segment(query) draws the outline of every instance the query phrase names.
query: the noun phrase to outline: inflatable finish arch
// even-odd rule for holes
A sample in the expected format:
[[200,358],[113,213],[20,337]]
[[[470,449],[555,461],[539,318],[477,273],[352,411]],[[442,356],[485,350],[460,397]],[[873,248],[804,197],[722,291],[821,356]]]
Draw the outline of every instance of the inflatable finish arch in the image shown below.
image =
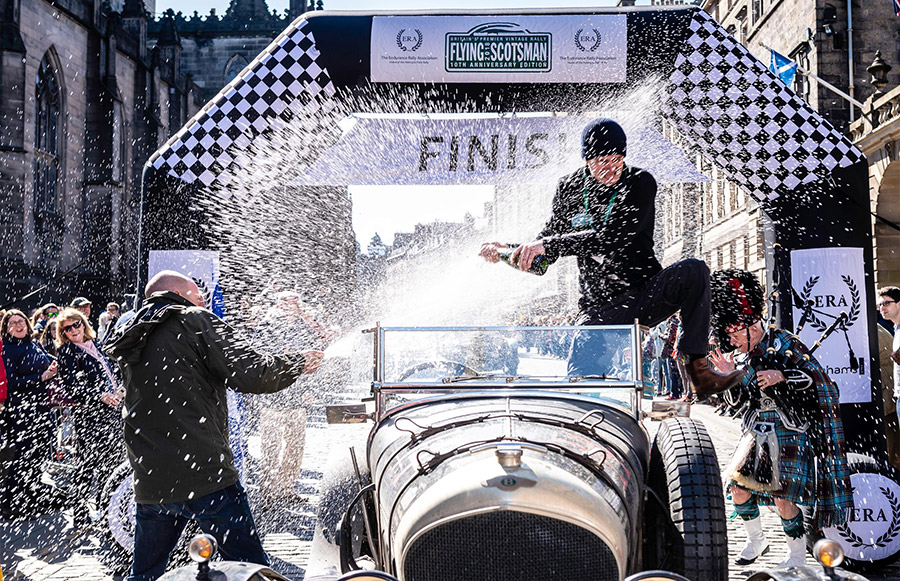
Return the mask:
[[[854,449],[883,459],[885,451],[874,317],[874,296],[866,161],[860,152],[703,11],[693,6],[546,11],[382,13],[314,13],[300,17],[149,160],[143,182],[140,271],[145,276],[149,249],[213,248],[201,228],[170,229],[168,225],[203,222],[187,201],[197,190],[214,185],[235,161],[235,152],[274,127],[297,116],[322,120],[310,136],[311,144],[334,139],[339,129],[327,117],[341,102],[369,95],[371,103],[389,103],[392,91],[413,92],[430,111],[462,110],[475,112],[588,111],[596,108],[596,98],[638,88],[662,80],[668,84],[661,111],[687,141],[760,202],[771,222],[765,238],[770,249],[777,243],[783,251],[768,253],[769,274],[780,273],[778,321],[788,329],[801,316],[790,289],[815,306],[802,337],[811,344],[840,311],[847,311],[850,320],[816,354],[840,385],[848,441]],[[491,34],[529,40],[525,62],[512,66],[496,60],[486,64],[472,47]],[[414,54],[435,56],[418,68],[393,65]],[[396,100],[390,112],[404,112]]]

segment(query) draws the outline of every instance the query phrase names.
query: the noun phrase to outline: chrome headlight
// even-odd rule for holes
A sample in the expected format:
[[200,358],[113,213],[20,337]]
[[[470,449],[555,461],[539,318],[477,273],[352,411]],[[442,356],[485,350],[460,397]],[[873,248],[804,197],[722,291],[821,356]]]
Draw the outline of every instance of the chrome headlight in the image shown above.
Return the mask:
[[827,538],[823,538],[816,542],[813,548],[813,554],[817,561],[826,567],[838,567],[844,562],[844,552],[839,542]]
[[195,536],[191,541],[188,548],[188,553],[191,559],[199,564],[208,563],[215,555],[217,551],[217,542],[213,536],[206,534]]

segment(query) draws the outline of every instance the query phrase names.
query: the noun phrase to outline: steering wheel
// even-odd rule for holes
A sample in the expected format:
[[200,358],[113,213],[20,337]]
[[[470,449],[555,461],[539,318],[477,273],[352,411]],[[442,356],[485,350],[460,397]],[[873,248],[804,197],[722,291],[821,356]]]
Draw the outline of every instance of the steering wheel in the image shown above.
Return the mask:
[[420,363],[412,366],[404,370],[399,376],[397,380],[398,382],[406,380],[420,372],[431,369],[438,371],[442,371],[443,376],[475,375],[478,372],[468,367],[463,363],[446,360],[435,360]]

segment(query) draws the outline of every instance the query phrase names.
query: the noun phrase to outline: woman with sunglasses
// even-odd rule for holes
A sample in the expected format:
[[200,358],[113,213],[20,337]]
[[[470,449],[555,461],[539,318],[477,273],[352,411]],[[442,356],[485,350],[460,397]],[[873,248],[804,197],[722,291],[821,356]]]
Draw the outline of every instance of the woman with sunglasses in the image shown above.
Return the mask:
[[47,405],[48,383],[57,373],[57,364],[54,358],[46,353],[38,342],[33,340],[31,323],[21,310],[8,310],[0,322],[0,334],[3,340],[2,356],[7,378],[7,395],[6,406],[1,416],[4,439],[13,443],[11,453],[4,458],[4,475],[0,489],[0,510],[5,518],[32,517],[48,510],[63,506],[62,497],[41,481],[41,466],[52,440],[52,420],[50,410]]
[[[75,527],[80,528],[89,524],[89,503],[97,501],[90,491],[102,489],[105,480],[115,467],[124,459],[121,428],[121,415],[118,409],[124,394],[118,365],[103,354],[94,341],[96,335],[84,315],[76,309],[66,308],[57,318],[57,338],[60,376],[66,396],[78,404],[73,410],[73,417],[81,460],[81,469],[74,480],[79,498],[75,508]],[[96,478],[97,484],[96,489],[92,485]]]

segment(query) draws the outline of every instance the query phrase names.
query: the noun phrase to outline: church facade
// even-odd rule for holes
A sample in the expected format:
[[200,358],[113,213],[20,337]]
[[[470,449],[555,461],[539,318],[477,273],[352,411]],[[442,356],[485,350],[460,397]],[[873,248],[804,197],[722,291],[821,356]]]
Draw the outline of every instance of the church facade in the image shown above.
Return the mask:
[[272,14],[263,0],[233,0],[226,14],[187,17],[170,11],[155,21],[156,0],[0,0],[0,264],[0,306],[49,283],[49,288],[14,306],[25,309],[49,300],[62,301],[83,295],[100,304],[132,291],[136,280],[142,168],[149,157],[300,13],[314,7],[301,0],[292,0],[286,15]]

